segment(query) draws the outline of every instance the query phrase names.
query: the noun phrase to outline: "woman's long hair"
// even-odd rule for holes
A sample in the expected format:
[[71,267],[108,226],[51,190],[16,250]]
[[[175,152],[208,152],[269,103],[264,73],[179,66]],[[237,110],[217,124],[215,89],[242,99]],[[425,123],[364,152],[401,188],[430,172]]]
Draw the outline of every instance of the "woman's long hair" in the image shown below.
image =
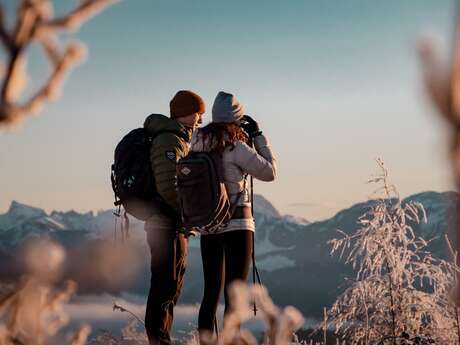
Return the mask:
[[213,151],[221,153],[225,150],[225,148],[230,146],[232,150],[233,149],[237,141],[248,142],[248,136],[238,124],[234,123],[218,123],[212,122],[207,125],[199,130],[202,136],[203,142],[208,142]]

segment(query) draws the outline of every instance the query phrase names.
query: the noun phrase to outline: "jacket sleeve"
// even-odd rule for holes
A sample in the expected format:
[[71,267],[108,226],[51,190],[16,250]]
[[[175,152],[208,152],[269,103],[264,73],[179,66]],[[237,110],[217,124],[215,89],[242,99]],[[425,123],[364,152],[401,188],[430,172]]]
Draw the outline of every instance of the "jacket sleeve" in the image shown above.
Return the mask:
[[277,171],[275,159],[267,139],[262,134],[254,138],[254,149],[244,143],[239,142],[235,148],[236,151],[234,156],[237,164],[244,172],[250,174],[255,178],[264,181],[273,181],[276,177]]
[[151,146],[150,159],[152,169],[155,180],[157,191],[167,204],[177,212],[179,212],[179,208],[176,187],[176,161],[188,154],[188,145],[176,135],[172,133],[164,133],[155,138]]

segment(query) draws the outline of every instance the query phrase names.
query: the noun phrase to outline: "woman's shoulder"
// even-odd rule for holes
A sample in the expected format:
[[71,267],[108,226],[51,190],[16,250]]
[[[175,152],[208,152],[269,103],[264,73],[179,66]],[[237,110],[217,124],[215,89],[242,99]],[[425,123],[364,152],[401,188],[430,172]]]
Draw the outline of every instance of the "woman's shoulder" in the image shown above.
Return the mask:
[[191,142],[191,151],[199,152],[204,151],[210,151],[212,150],[211,143],[212,143],[211,136],[205,136],[202,131],[202,130],[198,129],[193,132]]
[[249,145],[245,142],[241,140],[237,140],[234,144],[234,148],[235,150],[244,151],[250,151],[251,149]]
[[244,141],[238,140],[233,143],[233,145],[227,147],[225,151],[229,156],[233,157],[237,160],[244,157],[248,157],[248,156],[252,155],[251,148],[251,147],[247,145]]
[[193,145],[195,143],[199,142],[203,140],[203,135],[199,128],[198,130],[193,131],[192,135],[191,144]]

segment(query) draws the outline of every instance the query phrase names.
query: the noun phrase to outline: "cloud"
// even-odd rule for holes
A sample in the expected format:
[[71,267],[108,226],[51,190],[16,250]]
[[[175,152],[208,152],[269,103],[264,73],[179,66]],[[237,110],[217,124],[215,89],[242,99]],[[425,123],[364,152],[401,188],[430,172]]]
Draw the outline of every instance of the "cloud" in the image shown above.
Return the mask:
[[[83,322],[89,323],[96,334],[99,329],[105,329],[109,330],[114,334],[119,334],[120,331],[133,317],[127,313],[112,310],[113,301],[129,310],[143,320],[145,311],[145,303],[134,303],[130,300],[123,298],[113,296],[109,294],[102,295],[95,295],[79,296],[73,299],[72,303],[65,306],[64,309],[68,314],[73,325],[77,325]],[[182,338],[187,335],[197,327],[199,304],[179,304],[174,309],[174,321],[173,334],[175,337]],[[265,326],[259,313],[257,317],[244,323],[243,327],[259,333],[263,332]],[[218,308],[217,313],[219,325],[222,325],[224,307],[221,303]],[[306,318],[305,323],[305,327],[312,327],[320,321],[312,318]],[[137,295],[136,300],[139,299]]]
[[[141,320],[144,320],[146,296],[130,296],[126,298],[115,296],[108,294],[94,295],[76,296],[69,304],[65,305],[64,310],[70,319],[70,323],[66,329],[74,329],[84,323],[90,324],[93,330],[90,336],[90,338],[98,334],[103,330],[109,331],[113,335],[118,336],[121,334],[121,330],[129,324],[135,318],[127,312],[113,311],[113,302],[115,301],[119,305],[133,313]],[[199,305],[179,304],[174,309],[174,321],[172,333],[173,337],[183,343],[197,327],[198,319]],[[219,315],[223,315],[223,304],[218,309]],[[138,330],[143,333],[143,325],[138,323]]]
[[147,261],[145,253],[140,250],[138,246],[132,242],[120,243],[113,243],[112,241],[97,240],[87,242],[83,245],[74,249],[68,249],[68,259],[66,263],[66,278],[74,280],[78,283],[79,289],[79,293],[100,293],[109,292],[113,293],[128,290],[139,278]]
[[65,249],[60,245],[50,241],[31,238],[25,241],[11,253],[7,253],[0,250],[0,282],[5,283],[15,283],[24,274],[34,274],[44,278],[50,275],[49,279],[71,280],[77,282],[79,294],[91,294],[114,293],[126,291],[140,283],[142,275],[146,270],[149,254],[144,247],[139,247],[135,242],[115,243],[113,241],[99,240],[86,241],[81,244]]
[[298,208],[327,208],[338,207],[342,205],[336,202],[297,202],[295,203],[291,203],[287,205],[287,207]]
[[[100,321],[104,320],[109,321],[125,321],[130,318],[129,314],[118,311],[113,311],[113,304],[114,302],[135,314],[141,319],[144,319],[146,296],[132,296],[120,297],[106,294],[94,295],[76,296],[69,304],[65,306],[65,309],[74,320]],[[199,304],[180,304],[175,307],[174,311],[175,319],[188,319],[198,316]]]

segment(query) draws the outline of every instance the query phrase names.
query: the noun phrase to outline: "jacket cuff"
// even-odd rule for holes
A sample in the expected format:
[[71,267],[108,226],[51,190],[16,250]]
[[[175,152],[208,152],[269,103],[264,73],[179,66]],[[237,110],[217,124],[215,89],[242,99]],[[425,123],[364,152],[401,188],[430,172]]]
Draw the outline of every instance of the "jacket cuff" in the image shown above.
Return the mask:
[[269,143],[267,138],[262,134],[253,138],[254,145],[257,151],[260,148],[264,147],[269,146]]

